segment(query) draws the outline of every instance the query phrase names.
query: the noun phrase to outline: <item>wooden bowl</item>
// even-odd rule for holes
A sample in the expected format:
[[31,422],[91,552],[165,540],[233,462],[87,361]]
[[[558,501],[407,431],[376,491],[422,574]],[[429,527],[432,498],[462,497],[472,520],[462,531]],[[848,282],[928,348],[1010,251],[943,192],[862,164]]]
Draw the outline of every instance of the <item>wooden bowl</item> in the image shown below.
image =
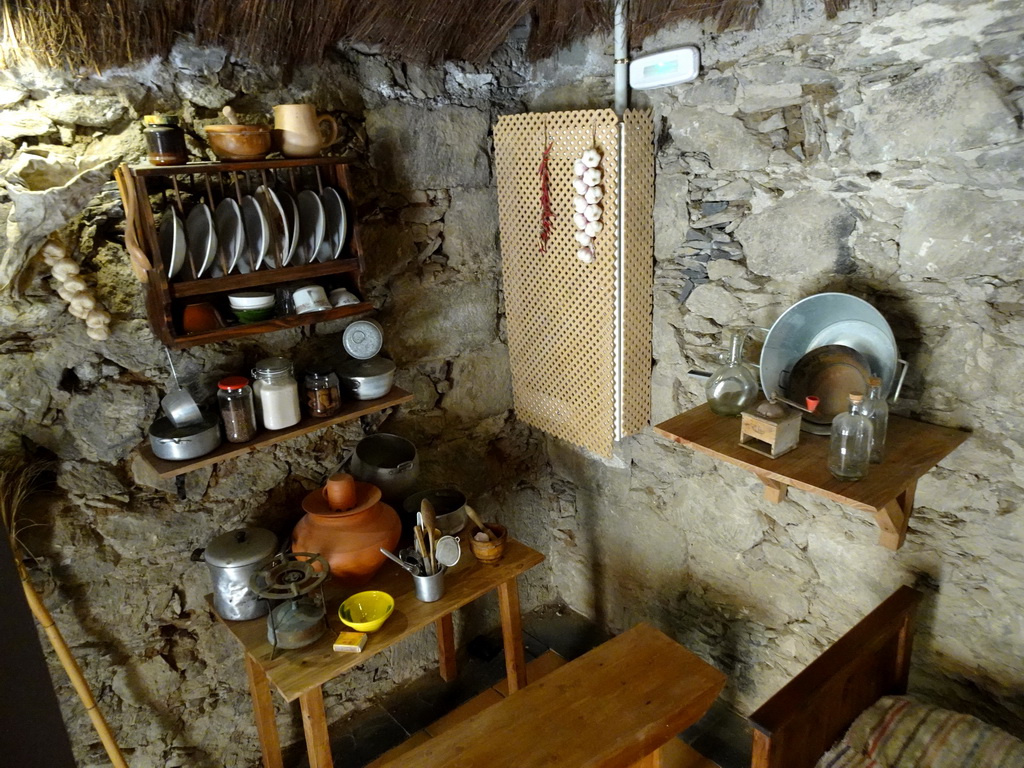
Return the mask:
[[501,560],[504,554],[508,537],[507,529],[503,526],[495,523],[488,523],[487,526],[497,538],[497,540],[477,541],[476,534],[480,530],[474,526],[471,532],[470,544],[472,552],[480,562],[494,564]]
[[241,161],[263,159],[272,150],[271,125],[210,125],[205,128],[209,145],[219,159]]

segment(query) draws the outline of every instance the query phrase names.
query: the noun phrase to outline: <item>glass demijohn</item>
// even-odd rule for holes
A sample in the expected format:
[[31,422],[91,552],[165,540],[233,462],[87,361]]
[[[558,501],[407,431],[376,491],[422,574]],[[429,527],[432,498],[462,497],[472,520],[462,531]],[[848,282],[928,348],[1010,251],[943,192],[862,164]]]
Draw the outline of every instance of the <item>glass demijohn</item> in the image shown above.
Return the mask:
[[726,416],[736,416],[754,404],[758,396],[759,388],[757,381],[749,366],[743,362],[743,348],[747,332],[742,331],[732,334],[729,354],[727,362],[713,373],[706,383],[706,396],[711,410],[716,414]]
[[873,427],[870,419],[863,411],[863,393],[851,393],[849,397],[850,407],[848,412],[837,414],[832,423],[828,463],[829,470],[838,480],[859,480],[867,475],[869,465]]
[[868,379],[869,387],[868,399],[864,402],[863,410],[871,421],[873,428],[870,458],[871,463],[880,463],[884,458],[887,429],[888,415],[888,404],[882,390],[882,380],[875,375]]

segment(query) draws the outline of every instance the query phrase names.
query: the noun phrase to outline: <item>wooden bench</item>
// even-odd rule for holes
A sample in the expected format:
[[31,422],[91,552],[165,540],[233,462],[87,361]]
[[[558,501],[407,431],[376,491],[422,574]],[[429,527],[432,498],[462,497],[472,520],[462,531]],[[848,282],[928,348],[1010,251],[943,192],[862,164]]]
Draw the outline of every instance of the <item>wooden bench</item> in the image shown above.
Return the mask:
[[547,768],[660,766],[663,749],[680,733],[703,716],[723,688],[726,676],[664,634],[642,623],[504,699],[384,764],[396,768]]

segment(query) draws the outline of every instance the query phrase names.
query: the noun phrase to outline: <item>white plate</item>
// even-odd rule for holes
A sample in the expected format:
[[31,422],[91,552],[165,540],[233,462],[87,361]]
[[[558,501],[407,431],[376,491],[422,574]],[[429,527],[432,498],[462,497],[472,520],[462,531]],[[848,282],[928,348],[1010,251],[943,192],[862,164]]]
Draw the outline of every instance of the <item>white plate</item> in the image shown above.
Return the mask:
[[291,236],[288,251],[285,255],[282,266],[289,264],[297,251],[300,239],[299,210],[298,205],[295,199],[289,192],[282,190],[278,190],[277,194],[284,210],[288,228]]
[[218,258],[214,266],[213,275],[218,273],[222,256],[226,261],[229,273],[235,270],[245,244],[245,236],[240,207],[233,198],[225,198],[217,207],[214,213],[214,224],[218,239]]
[[321,261],[336,259],[341,253],[347,233],[347,217],[345,207],[341,196],[336,189],[328,187],[324,191],[322,197],[325,213],[325,241],[327,248],[321,247],[316,257]]
[[265,262],[272,268],[283,266],[287,261],[287,255],[290,250],[290,239],[287,219],[284,208],[276,193],[267,187],[261,186],[256,189],[255,196],[262,207],[269,226],[268,230],[270,234],[268,247]]
[[309,263],[313,261],[324,238],[325,226],[323,205],[319,196],[311,190],[304,190],[298,194],[298,201],[300,225],[300,243],[299,248],[295,256],[298,263]]
[[259,203],[254,197],[248,195],[242,198],[241,209],[244,224],[246,244],[245,254],[239,263],[246,263],[239,271],[244,273],[260,268],[266,254],[269,245],[267,220]]
[[159,233],[159,245],[162,259],[168,270],[168,278],[172,278],[179,272],[185,261],[186,247],[185,231],[181,221],[173,209],[167,209]]
[[217,250],[217,237],[214,229],[213,218],[208,206],[200,203],[193,206],[186,219],[185,226],[188,251],[196,270],[196,278],[202,277],[212,264]]

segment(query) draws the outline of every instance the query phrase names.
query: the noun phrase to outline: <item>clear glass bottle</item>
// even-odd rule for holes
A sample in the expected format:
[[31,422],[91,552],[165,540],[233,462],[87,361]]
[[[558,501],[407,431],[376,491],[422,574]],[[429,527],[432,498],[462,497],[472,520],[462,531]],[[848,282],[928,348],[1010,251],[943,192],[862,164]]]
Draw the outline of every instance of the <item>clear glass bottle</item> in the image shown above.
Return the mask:
[[743,349],[747,331],[737,331],[731,336],[729,356],[726,362],[714,372],[708,380],[705,387],[707,399],[712,411],[718,415],[731,416],[737,415],[751,406],[756,401],[759,391],[758,382],[750,368],[743,361]]
[[218,384],[218,402],[227,440],[232,443],[248,442],[254,438],[257,430],[253,394],[247,378],[240,376],[232,376],[221,380]]
[[850,393],[849,397],[850,405],[848,413],[839,413],[832,422],[828,464],[829,470],[838,480],[859,480],[867,475],[870,458],[873,426],[870,419],[863,411],[863,393]]
[[873,376],[868,379],[869,389],[868,396],[863,405],[863,410],[870,420],[873,428],[870,456],[870,463],[880,463],[884,459],[888,417],[888,404],[882,390],[882,381],[878,376]]
[[305,376],[304,381],[307,411],[310,416],[317,417],[327,417],[333,415],[339,411],[341,404],[340,386],[338,377],[334,371],[328,368],[310,369]]
[[298,388],[292,363],[284,358],[274,357],[259,361],[253,369],[252,373],[255,380],[253,387],[259,417],[263,427],[269,430],[278,430],[297,424],[301,418]]

